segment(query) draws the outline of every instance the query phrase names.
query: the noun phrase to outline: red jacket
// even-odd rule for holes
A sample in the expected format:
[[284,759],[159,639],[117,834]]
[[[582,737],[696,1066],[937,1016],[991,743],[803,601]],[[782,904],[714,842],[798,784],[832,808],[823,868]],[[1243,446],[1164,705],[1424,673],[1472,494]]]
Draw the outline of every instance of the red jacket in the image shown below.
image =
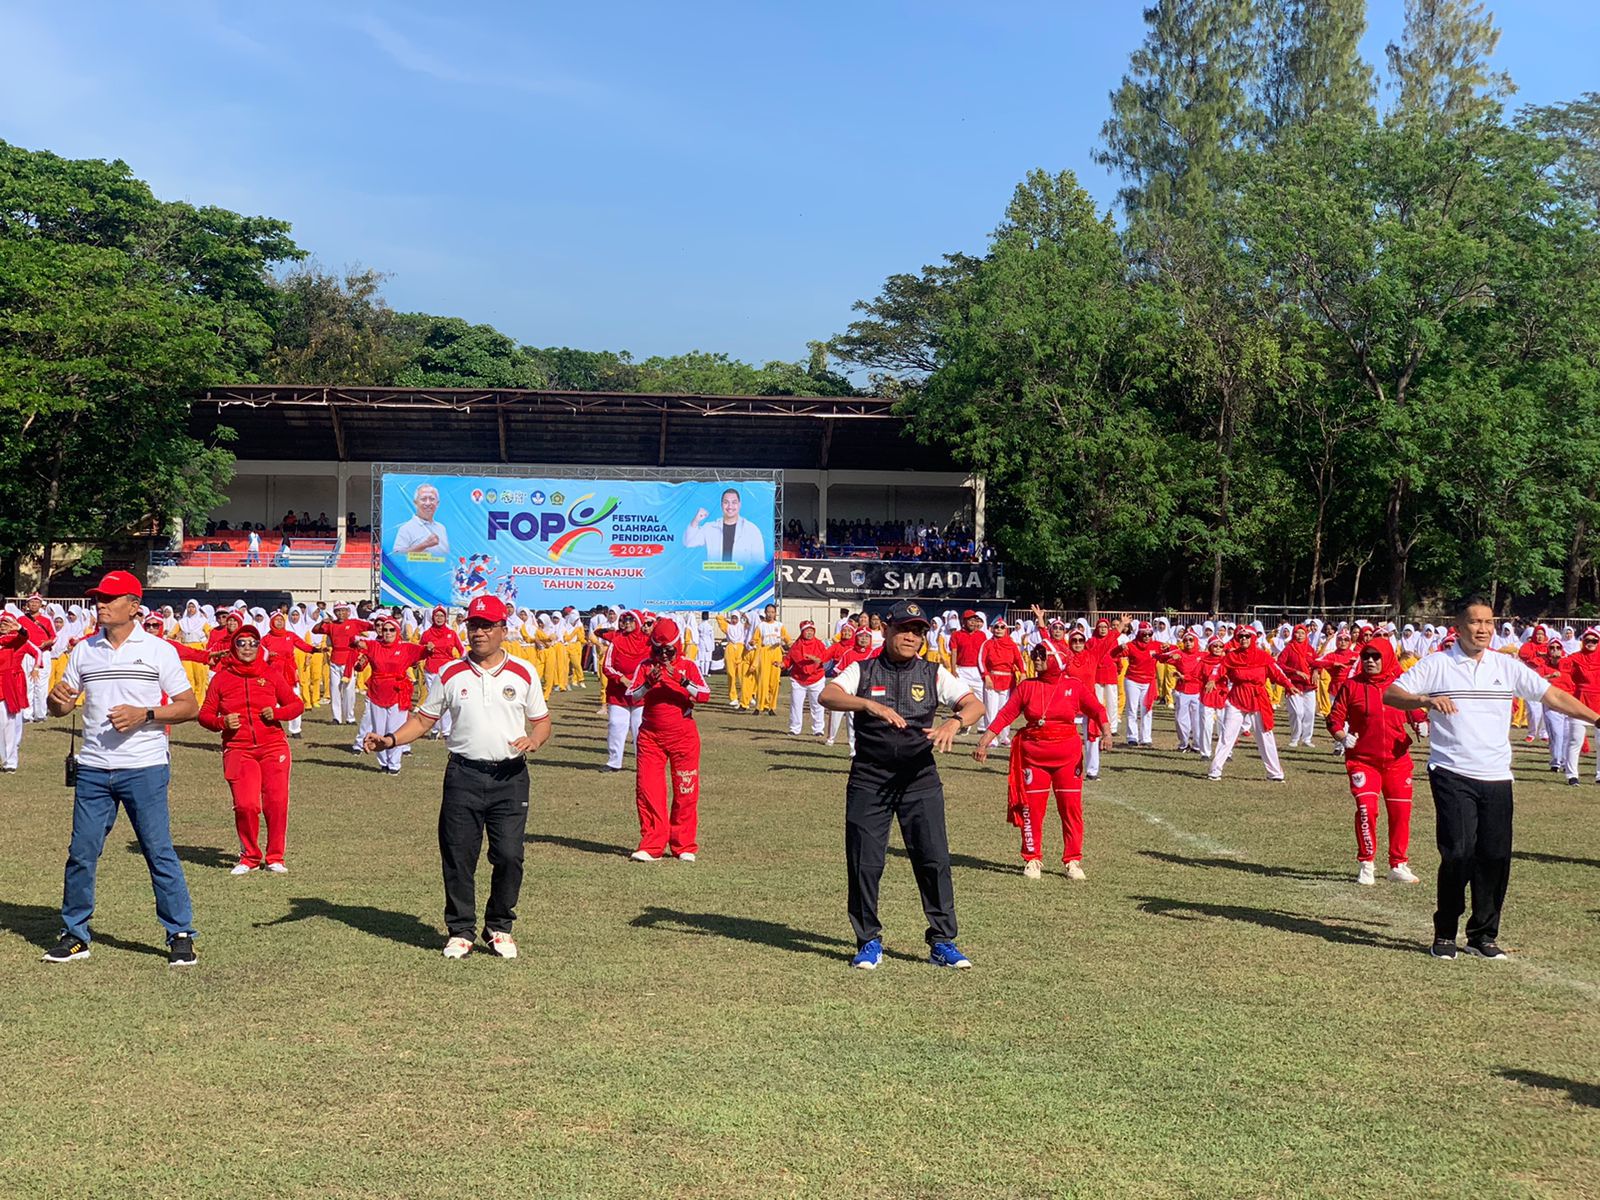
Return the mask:
[[983,630],[970,631],[963,629],[951,634],[949,638],[953,662],[956,667],[978,668],[979,664],[979,656],[984,643],[989,639],[989,635]]
[[980,650],[979,661],[980,670],[991,682],[994,691],[1009,691],[1020,682],[1026,671],[1026,664],[1020,649],[1015,641],[1007,637],[992,637]]
[[[246,667],[230,657],[224,660],[212,674],[205,700],[197,719],[204,728],[221,732],[224,750],[237,749],[266,750],[283,748],[287,744],[283,723],[303,714],[304,706],[282,674],[260,660]],[[224,726],[223,717],[237,713],[242,719],[239,729],[231,731]],[[270,705],[273,711],[271,722],[262,720],[262,710]]]
[[210,655],[202,650],[197,650],[184,643],[172,638],[161,638],[174,648],[181,662],[210,663]]
[[859,650],[855,645],[855,639],[836,642],[829,647],[828,660],[828,673],[831,677],[850,665],[875,656],[879,653],[879,649],[870,645],[864,650]]
[[1158,654],[1161,648],[1153,639],[1142,642],[1137,639],[1119,645],[1111,651],[1113,657],[1126,659],[1128,663],[1126,679],[1132,682],[1146,685],[1155,683],[1157,672]]
[[327,636],[330,649],[330,662],[344,671],[355,663],[360,651],[355,645],[357,637],[375,628],[371,623],[358,619],[349,619],[342,621],[324,620],[313,626],[310,632]]
[[1289,680],[1268,651],[1258,646],[1248,647],[1239,644],[1223,655],[1223,673],[1228,686],[1227,703],[1235,708],[1245,712],[1253,712],[1262,717],[1264,728],[1271,729],[1273,708],[1271,699],[1264,686],[1268,678],[1287,689]]
[[1406,712],[1385,705],[1381,696],[1391,679],[1385,679],[1383,683],[1370,683],[1359,677],[1353,677],[1340,685],[1333,698],[1332,707],[1326,719],[1327,726],[1335,737],[1340,737],[1347,729],[1357,736],[1357,744],[1346,753],[1346,758],[1378,766],[1387,765],[1407,756],[1413,742],[1407,731],[1407,724],[1416,725],[1426,719],[1425,710],[1417,709]]
[[360,643],[360,652],[355,662],[356,671],[370,664],[373,671],[367,682],[367,695],[369,703],[408,711],[412,706],[414,687],[409,671],[427,657],[427,650],[419,644],[398,641],[387,645],[376,639]]
[[1295,693],[1304,693],[1314,691],[1316,686],[1312,673],[1316,657],[1308,642],[1291,641],[1278,656],[1277,663],[1289,681],[1289,690]]
[[1095,683],[1101,685],[1118,683],[1120,678],[1119,656],[1114,653],[1119,645],[1120,634],[1113,628],[1104,636],[1090,636],[1086,641],[1086,653],[1095,657],[1096,663]]
[[268,653],[270,666],[278,670],[293,688],[298,680],[298,671],[294,653],[296,649],[306,653],[316,653],[315,648],[296,634],[286,630],[265,633],[260,637],[260,644]]
[[632,633],[625,634],[615,629],[602,630],[601,637],[608,644],[601,662],[601,671],[606,681],[606,704],[629,708],[640,707],[643,702],[642,697],[634,697],[629,694],[635,672],[649,657],[649,635],[636,627]]
[[1592,651],[1581,651],[1568,655],[1563,659],[1562,667],[1571,681],[1574,694],[1583,703],[1593,709],[1600,700],[1600,650]]
[[1200,650],[1188,651],[1175,647],[1162,651],[1158,656],[1159,660],[1174,667],[1178,675],[1177,693],[1185,695],[1201,695],[1206,678],[1205,664],[1209,656]]
[[25,711],[29,706],[24,668],[28,659],[32,658],[36,664],[42,660],[40,649],[30,639],[25,625],[10,638],[0,642],[0,707],[9,716],[15,716]]
[[1001,730],[1012,724],[1019,715],[1025,718],[1027,729],[1049,731],[1059,728],[1064,736],[1068,727],[1075,733],[1075,720],[1080,714],[1088,717],[1087,728],[1090,738],[1097,738],[1110,718],[1094,693],[1093,686],[1068,675],[1051,681],[1035,678],[1020,681],[990,723],[990,729]]
[[643,708],[640,727],[645,730],[674,731],[693,724],[692,707],[709,699],[710,692],[695,663],[680,658],[663,667],[659,678],[652,683],[650,676],[654,664],[647,660],[637,667],[629,689],[630,694],[639,698]]
[[451,661],[464,655],[464,648],[457,633],[447,625],[437,626],[430,625],[420,634],[420,643],[426,650],[425,671],[430,674],[437,674]]
[[828,646],[815,636],[802,636],[792,643],[785,657],[783,665],[788,667],[792,681],[806,687],[821,681],[824,677],[830,650]]

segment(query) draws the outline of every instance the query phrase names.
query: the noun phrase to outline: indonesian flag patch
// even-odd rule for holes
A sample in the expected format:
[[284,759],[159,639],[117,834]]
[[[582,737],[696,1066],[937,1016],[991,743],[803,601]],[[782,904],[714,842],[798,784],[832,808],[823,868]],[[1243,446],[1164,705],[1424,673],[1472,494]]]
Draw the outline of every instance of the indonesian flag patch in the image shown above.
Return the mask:
[[874,685],[869,687],[868,695],[872,698],[880,698],[886,696],[887,692],[886,687]]

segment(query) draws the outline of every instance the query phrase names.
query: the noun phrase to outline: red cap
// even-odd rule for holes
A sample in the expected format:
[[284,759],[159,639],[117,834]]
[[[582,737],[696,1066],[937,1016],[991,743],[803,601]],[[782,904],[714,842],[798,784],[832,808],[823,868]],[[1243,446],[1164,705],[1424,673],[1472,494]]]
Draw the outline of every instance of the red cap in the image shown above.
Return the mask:
[[91,596],[104,596],[110,598],[125,595],[142,597],[143,591],[141,582],[129,572],[114,570],[105,574],[97,586],[88,590],[87,594]]
[[392,626],[398,630],[401,626],[400,620],[393,615],[387,613],[376,617],[374,621],[374,626],[378,628],[385,626]]
[[655,622],[650,634],[650,639],[652,643],[660,645],[674,644],[678,641],[680,632],[676,621],[669,617],[660,617]]
[[967,609],[962,614],[962,621],[976,617],[978,615],[975,610]]
[[808,629],[814,632],[816,627],[815,622],[810,620],[800,622],[799,630],[803,632]]
[[261,635],[254,625],[246,623],[240,626],[239,629],[235,630],[230,640],[230,645],[242,638],[249,637],[254,639],[259,643]]
[[1153,633],[1153,627],[1151,623],[1142,621],[1138,623],[1137,630],[1137,634]]
[[473,599],[468,605],[467,614],[469,620],[475,619],[495,623],[504,622],[508,616],[507,606],[496,596],[480,596]]

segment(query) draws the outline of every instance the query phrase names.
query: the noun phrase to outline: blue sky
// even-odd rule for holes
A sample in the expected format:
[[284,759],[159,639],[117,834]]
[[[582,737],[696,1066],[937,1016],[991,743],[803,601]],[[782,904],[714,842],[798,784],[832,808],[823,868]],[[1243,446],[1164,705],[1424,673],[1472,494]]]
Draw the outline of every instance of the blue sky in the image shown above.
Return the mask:
[[[944,2],[546,3],[152,3],[58,6],[0,1],[0,139],[73,157],[123,158],[162,195],[290,219],[298,242],[329,268],[358,263],[393,273],[386,289],[393,305],[492,323],[525,343],[632,350],[639,357],[704,348],[758,361],[803,358],[806,342],[843,329],[853,300],[874,295],[887,273],[913,269],[949,250],[980,250],[1015,185],[1030,168],[1071,169],[1107,205],[1116,183],[1088,157],[1130,53],[1142,37],[1141,0],[1021,4]],[[1509,0],[1496,6],[1504,33],[1497,61],[1521,86],[1516,102],[1550,103],[1599,87],[1600,3],[1589,0]],[[1401,0],[1370,0],[1369,59],[1401,30]]]

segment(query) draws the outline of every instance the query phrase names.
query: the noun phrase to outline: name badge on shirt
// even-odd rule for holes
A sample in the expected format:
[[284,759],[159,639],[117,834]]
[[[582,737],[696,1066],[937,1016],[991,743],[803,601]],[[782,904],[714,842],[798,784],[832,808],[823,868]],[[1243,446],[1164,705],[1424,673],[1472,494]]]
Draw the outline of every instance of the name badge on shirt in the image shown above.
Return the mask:
[[880,698],[886,696],[887,692],[886,686],[869,686],[868,696],[874,698]]

